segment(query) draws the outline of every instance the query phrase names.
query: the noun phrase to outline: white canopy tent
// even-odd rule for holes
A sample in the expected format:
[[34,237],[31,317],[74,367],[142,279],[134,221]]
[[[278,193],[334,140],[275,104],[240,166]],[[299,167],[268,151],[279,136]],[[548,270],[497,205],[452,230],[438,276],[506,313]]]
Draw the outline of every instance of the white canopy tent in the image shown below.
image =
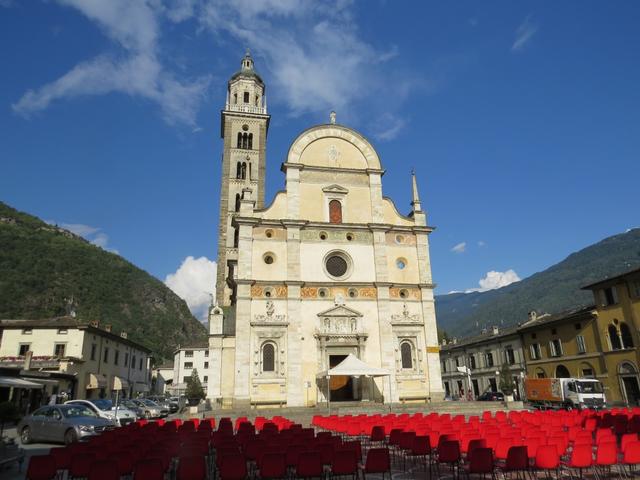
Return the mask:
[[[331,407],[330,388],[330,376],[354,376],[377,377],[386,377],[390,376],[390,372],[388,370],[376,367],[372,367],[359,359],[353,354],[349,354],[343,361],[331,369],[320,372],[315,376],[318,378],[327,378],[327,398],[329,412]],[[390,383],[389,385],[389,395],[390,393]]]

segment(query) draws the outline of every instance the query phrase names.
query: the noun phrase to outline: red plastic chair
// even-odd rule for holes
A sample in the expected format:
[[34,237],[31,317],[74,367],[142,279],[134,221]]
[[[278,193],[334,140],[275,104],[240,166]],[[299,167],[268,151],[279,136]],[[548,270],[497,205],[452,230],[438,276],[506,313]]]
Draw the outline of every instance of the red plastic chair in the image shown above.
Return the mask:
[[622,465],[623,469],[628,468],[631,477],[633,478],[635,471],[637,465],[640,464],[640,441],[636,441],[627,444],[623,455]]
[[358,468],[357,453],[353,450],[341,450],[336,452],[334,456],[331,468],[331,476],[343,476],[350,475],[355,478],[357,476]]
[[439,468],[441,464],[446,464],[450,466],[451,474],[455,477],[455,469],[459,465],[461,458],[460,446],[458,441],[452,440],[445,440],[439,445],[438,450],[437,466],[438,470],[438,476],[440,476]]
[[120,476],[118,471],[117,464],[110,460],[102,459],[104,460],[97,460],[92,463],[89,473],[88,480],[119,480]]
[[606,472],[607,477],[610,477],[611,467],[617,464],[618,456],[617,447],[615,443],[611,442],[606,442],[601,444],[600,444],[596,450],[595,466],[602,471]]
[[466,469],[467,477],[473,474],[480,474],[483,476],[490,473],[493,478],[494,474],[494,462],[492,449],[484,447],[477,447],[469,454],[469,463]]
[[55,458],[56,468],[59,473],[62,473],[69,470],[71,462],[71,450],[65,447],[63,448],[51,448],[49,454]]
[[71,461],[69,469],[69,476],[73,478],[87,478],[90,472],[91,466],[95,459],[95,455],[91,453],[79,453],[73,455]]
[[556,478],[559,478],[559,474],[560,458],[557,451],[557,447],[554,445],[543,445],[538,447],[535,456],[535,469],[546,472],[548,478],[551,471],[556,471]]
[[304,452],[300,453],[296,467],[296,478],[312,478],[317,477],[322,478],[324,471],[323,462],[320,453],[316,451]]
[[529,469],[529,459],[527,449],[525,446],[513,446],[509,448],[504,465],[502,467],[502,471],[505,473],[515,473],[519,479],[521,472],[524,479]]
[[35,455],[30,457],[26,475],[26,479],[31,480],[49,480],[54,478],[57,474],[56,462],[54,456],[50,455]]
[[246,461],[243,455],[239,454],[234,454],[232,455],[227,455],[219,466],[218,472],[220,480],[244,480],[248,475]]
[[421,459],[426,472],[427,466],[429,466],[429,471],[431,471],[431,455],[432,451],[429,436],[423,435],[425,436],[418,436],[414,437],[412,446],[411,450],[406,455],[412,459]]
[[382,478],[384,479],[387,472],[391,479],[391,471],[389,449],[387,448],[371,448],[367,454],[366,458],[365,465],[360,467],[363,474],[363,478],[366,479],[366,473],[382,473]]
[[139,461],[136,465],[134,471],[133,480],[164,480],[164,468],[162,463],[156,458],[148,458]]
[[180,457],[176,473],[177,480],[205,480],[207,476],[207,467],[205,457],[196,455],[192,456]]
[[371,445],[380,443],[384,443],[386,440],[386,435],[384,426],[378,425],[374,425],[371,429],[369,440],[369,444]]
[[260,478],[284,478],[287,472],[286,465],[286,457],[284,453],[267,453],[262,456],[259,467]]
[[578,445],[573,448],[569,461],[566,466],[571,469],[578,469],[578,478],[584,478],[583,474],[583,470],[591,468],[593,464],[593,456],[592,447],[589,445]]

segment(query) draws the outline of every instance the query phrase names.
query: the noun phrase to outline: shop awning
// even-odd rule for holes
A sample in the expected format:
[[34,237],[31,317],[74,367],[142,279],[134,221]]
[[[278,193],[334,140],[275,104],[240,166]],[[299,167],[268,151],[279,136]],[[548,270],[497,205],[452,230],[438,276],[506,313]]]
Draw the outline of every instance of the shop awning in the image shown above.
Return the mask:
[[90,389],[107,388],[107,380],[106,375],[100,374],[88,373],[88,380],[87,384],[86,389]]
[[353,354],[349,354],[341,363],[331,369],[320,372],[316,375],[319,378],[342,375],[347,376],[368,376],[372,377],[389,376],[390,372],[384,369],[376,367],[372,367],[359,359]]
[[0,387],[9,387],[27,389],[40,389],[44,386],[41,384],[26,380],[16,377],[0,377]]
[[129,382],[125,379],[121,377],[117,376],[114,375],[112,379],[112,389],[115,390],[128,390],[129,388]]
[[144,382],[135,382],[134,387],[134,391],[143,393],[148,392],[149,392],[150,389],[148,384]]

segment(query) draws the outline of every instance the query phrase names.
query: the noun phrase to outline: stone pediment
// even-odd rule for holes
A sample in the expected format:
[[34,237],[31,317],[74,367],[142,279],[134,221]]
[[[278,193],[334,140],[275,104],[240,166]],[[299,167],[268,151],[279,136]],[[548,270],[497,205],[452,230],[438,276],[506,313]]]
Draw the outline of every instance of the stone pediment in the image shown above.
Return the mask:
[[339,305],[323,312],[317,314],[318,317],[362,317],[363,315],[359,312],[343,305]]
[[322,191],[326,193],[341,194],[345,194],[345,196],[348,192],[348,189],[339,185],[335,184],[331,185],[323,188]]

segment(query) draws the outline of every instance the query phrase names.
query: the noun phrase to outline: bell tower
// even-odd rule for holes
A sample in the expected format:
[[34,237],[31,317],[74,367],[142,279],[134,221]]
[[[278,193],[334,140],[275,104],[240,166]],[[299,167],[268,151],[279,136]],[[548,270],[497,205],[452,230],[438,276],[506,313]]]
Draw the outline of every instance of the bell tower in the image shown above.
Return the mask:
[[235,305],[235,289],[234,272],[237,267],[238,253],[238,231],[232,224],[233,217],[238,214],[244,187],[251,187],[252,196],[256,201],[256,208],[264,208],[264,193],[266,154],[266,141],[270,118],[267,109],[265,84],[254,68],[254,61],[248,49],[241,62],[241,69],[233,74],[228,82],[227,94],[225,106],[221,113],[221,137],[223,141],[222,169],[220,195],[220,215],[219,219],[216,294],[217,303],[221,306]]

